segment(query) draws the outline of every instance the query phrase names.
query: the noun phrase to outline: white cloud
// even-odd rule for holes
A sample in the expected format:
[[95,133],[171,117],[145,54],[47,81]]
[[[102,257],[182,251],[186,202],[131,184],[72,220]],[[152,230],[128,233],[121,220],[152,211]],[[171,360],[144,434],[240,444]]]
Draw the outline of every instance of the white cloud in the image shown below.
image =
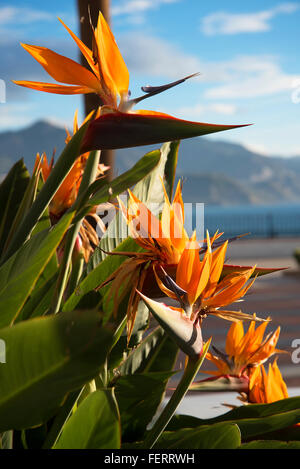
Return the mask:
[[245,148],[252,152],[261,154],[267,156],[269,155],[268,149],[266,145],[262,143],[257,143],[257,142],[255,143],[244,143]]
[[117,5],[113,4],[111,8],[111,14],[114,16],[126,15],[130,16],[130,21],[139,24],[144,21],[144,13],[149,10],[158,8],[164,4],[168,4],[175,3],[182,0],[124,0],[117,3]]
[[237,112],[237,108],[235,105],[227,103],[215,103],[210,105],[210,108],[213,112],[226,115],[232,115],[236,113]]
[[188,106],[177,109],[175,111],[176,116],[185,118],[186,119],[197,119],[202,116],[206,115],[209,113],[224,115],[233,115],[237,112],[237,108],[234,104],[223,103],[213,103],[197,104],[193,106]]
[[0,111],[1,109],[0,118],[0,131],[4,131],[4,130],[22,127],[28,125],[30,120],[31,123],[32,119],[28,119],[28,117],[32,112],[36,110],[36,105],[32,103],[7,103],[5,104],[0,104]]
[[[295,89],[295,83],[300,79],[300,75],[287,73],[283,71],[276,57],[267,55],[243,55],[224,62],[205,62],[191,54],[187,54],[173,45],[161,39],[136,33],[124,35],[120,43],[125,60],[132,75],[140,74],[152,77],[158,77],[174,79],[197,72],[201,73],[200,78],[193,78],[193,83],[198,82],[205,85],[204,97],[221,101],[225,99],[248,98],[273,95],[285,92],[292,101],[292,94]],[[223,106],[223,113],[230,113],[230,109]]]
[[[55,127],[66,129],[66,128],[71,129],[73,128],[73,118],[59,118],[55,116],[46,116],[43,120],[49,124]],[[81,122],[81,120],[78,121]]]
[[249,98],[272,95],[284,92],[288,92],[290,97],[293,90],[293,83],[300,78],[300,75],[296,75],[285,73],[281,68],[274,57],[266,56],[240,56],[230,61],[216,65],[217,77],[224,82],[220,85],[214,86],[208,89],[205,93],[205,98],[222,99]]
[[24,7],[19,7],[5,6],[0,8],[0,26],[5,26],[11,24],[15,25],[16,24],[28,24],[33,22],[44,21],[51,21],[57,17],[48,12]]
[[252,33],[269,31],[271,28],[270,21],[276,16],[280,14],[290,14],[298,10],[300,6],[299,3],[283,3],[271,9],[252,13],[237,13],[215,12],[203,18],[201,25],[202,32],[207,35],[225,34],[229,35],[243,33]]
[[131,73],[147,75],[151,77],[155,76],[173,78],[179,78],[183,76],[201,71],[203,67],[197,57],[185,53],[177,48],[172,44],[158,38],[138,33],[131,33],[123,36],[120,41],[120,47],[126,63]]

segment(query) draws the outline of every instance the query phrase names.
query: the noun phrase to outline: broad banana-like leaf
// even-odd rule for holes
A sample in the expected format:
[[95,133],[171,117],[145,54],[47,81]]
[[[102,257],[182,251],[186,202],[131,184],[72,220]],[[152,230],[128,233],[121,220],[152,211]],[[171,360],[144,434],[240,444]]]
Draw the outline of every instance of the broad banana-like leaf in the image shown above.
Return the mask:
[[179,145],[180,141],[175,141],[173,142],[168,142],[163,144],[160,150],[161,156],[159,163],[147,176],[134,187],[133,193],[139,200],[148,206],[150,203],[153,207],[152,212],[157,217],[161,212],[165,203],[165,195],[162,180],[164,181],[164,186],[170,200],[172,199],[178,155]]
[[53,168],[47,180],[40,191],[26,215],[17,226],[7,250],[1,260],[1,264],[3,263],[23,245],[33,230],[39,220],[47,208],[54,195],[67,175],[70,171],[76,159],[80,154],[80,147],[84,133],[87,127],[88,123],[85,123],[75,134],[65,147]]
[[194,137],[232,129],[245,126],[243,125],[220,125],[188,121],[175,118],[166,114],[156,113],[127,113],[115,111],[112,113],[104,114],[90,123],[83,141],[81,149],[82,153],[93,150],[100,149],[117,149],[152,144],[160,143]]
[[0,185],[0,249],[1,253],[7,241],[7,238],[9,234],[18,210],[21,204],[30,180],[30,176],[26,167],[22,159],[16,162]]
[[0,276],[1,280],[0,287],[0,327],[5,327],[11,325],[17,318],[25,302],[33,290],[41,274],[55,253],[56,249],[70,225],[75,214],[71,212],[69,214],[65,214],[55,226],[48,230],[44,230],[32,237],[9,259],[0,267]]
[[185,317],[183,313],[177,310],[171,308],[163,304],[150,299],[139,292],[142,299],[160,325],[173,339],[181,349],[186,354],[193,359],[201,356],[203,348],[203,344],[201,328],[198,322],[192,322],[189,318]]
[[103,325],[100,320],[100,313],[96,311],[75,311],[23,321],[12,327],[7,327],[0,330],[0,336],[6,345],[6,362],[0,365],[0,432],[12,429],[24,429],[44,423],[54,416],[65,401],[66,397],[69,392],[80,390],[82,386],[97,376],[102,368],[112,344],[113,336],[111,328]]
[[168,450],[166,451],[189,449],[207,450],[218,449],[226,449],[230,450],[239,448],[241,444],[241,433],[237,424],[229,422],[231,423],[222,423],[213,425],[201,426],[192,429],[188,428],[182,428],[174,432],[167,431],[162,434],[158,442],[154,445],[154,450]]
[[117,403],[114,394],[114,389],[100,389],[88,395],[69,419],[65,425],[58,441],[55,445],[54,449],[120,449],[120,418]]

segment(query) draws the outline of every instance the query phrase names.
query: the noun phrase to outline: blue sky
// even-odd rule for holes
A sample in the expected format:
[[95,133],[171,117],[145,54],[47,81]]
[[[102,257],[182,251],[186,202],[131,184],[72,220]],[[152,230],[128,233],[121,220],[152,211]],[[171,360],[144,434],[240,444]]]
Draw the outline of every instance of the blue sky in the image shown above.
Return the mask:
[[[231,131],[208,137],[242,143],[251,149],[269,155],[300,155],[300,56],[299,46],[300,2],[266,1],[239,2],[234,0],[205,2],[198,0],[111,0],[112,29],[130,72],[130,86],[133,96],[140,95],[139,87],[146,84],[156,85],[177,79],[194,72],[201,72],[200,78],[195,78],[172,90],[143,102],[143,107],[168,113],[185,119],[214,123],[234,124],[253,123],[251,127]],[[82,112],[82,98],[74,96],[59,96],[25,89],[10,83],[10,79],[25,79],[39,81],[52,81],[42,68],[18,43],[22,42],[49,47],[59,53],[78,60],[78,52],[74,43],[55,17],[60,16],[74,31],[78,32],[76,0],[61,1],[55,0],[45,3],[35,0],[6,2],[2,0],[0,8],[0,79],[6,82],[6,103],[0,104],[0,131],[23,127],[42,117],[60,125],[70,125],[76,107]]]

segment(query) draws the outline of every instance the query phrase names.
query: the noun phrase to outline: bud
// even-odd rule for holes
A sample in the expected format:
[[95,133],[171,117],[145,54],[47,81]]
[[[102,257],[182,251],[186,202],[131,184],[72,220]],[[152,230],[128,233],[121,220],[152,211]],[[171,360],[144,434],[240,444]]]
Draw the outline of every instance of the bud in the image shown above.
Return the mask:
[[194,322],[185,316],[184,310],[173,309],[163,304],[150,299],[138,292],[144,302],[160,325],[165,331],[177,344],[182,351],[192,359],[198,360],[202,353],[203,349],[203,342],[201,329],[198,319]]

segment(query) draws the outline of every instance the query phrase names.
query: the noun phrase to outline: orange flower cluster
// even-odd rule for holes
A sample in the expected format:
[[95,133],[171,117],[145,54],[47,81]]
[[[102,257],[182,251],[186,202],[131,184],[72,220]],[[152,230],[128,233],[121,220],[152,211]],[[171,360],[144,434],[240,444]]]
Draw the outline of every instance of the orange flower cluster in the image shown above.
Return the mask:
[[[89,153],[83,153],[76,161],[68,174],[58,189],[50,203],[49,210],[50,219],[54,225],[61,217],[73,204],[76,200]],[[84,217],[79,233],[79,247],[87,263],[90,256],[98,242],[98,236],[94,228],[88,220]],[[37,153],[34,170],[40,169],[44,183],[47,180],[54,166],[54,157],[49,162],[45,153],[41,156]],[[95,223],[101,226],[102,231],[106,230],[101,218],[96,214],[96,207],[88,216],[93,218]],[[100,163],[98,163],[97,178],[103,177],[108,167]],[[73,136],[79,129],[78,123],[77,110],[73,122]],[[72,137],[67,128],[66,131],[67,135],[65,141],[66,145],[70,141]],[[85,118],[82,125],[88,121],[94,111]],[[97,110],[96,116],[99,112]]]
[[[129,190],[129,202],[127,208],[119,201],[131,234],[135,241],[144,250],[134,253],[118,252],[118,255],[124,255],[129,257],[99,288],[112,281],[109,299],[113,298],[115,314],[126,291],[126,285],[132,289],[127,311],[128,329],[129,339],[134,324],[139,298],[138,291],[146,293],[143,289],[149,273],[153,272],[158,286],[163,294],[178,303],[177,311],[194,323],[197,319],[201,320],[210,314],[232,321],[243,319],[260,321],[255,316],[246,314],[241,311],[234,311],[220,308],[228,305],[242,298],[253,283],[255,279],[248,281],[255,273],[256,267],[244,269],[238,267],[224,274],[224,264],[226,249],[229,242],[226,241],[214,249],[214,244],[221,234],[217,233],[211,238],[207,234],[205,252],[201,260],[202,249],[197,241],[195,232],[189,240],[184,227],[184,207],[182,199],[181,186],[179,181],[172,203],[169,199],[164,187],[165,200],[160,219],[156,216]],[[167,274],[170,266],[175,273],[174,279]]]
[[[154,216],[133,193],[129,191],[129,202],[127,210],[121,203],[122,209],[133,237],[143,249],[142,253],[131,254],[130,258],[124,262],[115,274],[113,282],[113,291],[116,292],[130,272],[135,272],[134,265],[143,265],[144,269],[153,270],[156,281],[162,293],[173,301],[173,306],[161,305],[141,294],[142,298],[161,324],[165,324],[179,344],[185,334],[194,334],[197,338],[194,342],[202,343],[201,332],[199,325],[207,315],[214,315],[233,322],[229,330],[226,343],[226,353],[207,353],[207,358],[216,365],[217,371],[208,372],[216,377],[229,376],[240,378],[243,399],[249,402],[270,402],[287,396],[287,391],[276,362],[269,367],[269,375],[265,371],[263,365],[272,355],[284,352],[276,348],[280,332],[280,327],[265,337],[265,332],[270,319],[260,320],[255,314],[251,315],[238,311],[224,309],[244,296],[255,281],[256,266],[247,269],[233,268],[226,272],[224,265],[228,241],[214,245],[221,234],[216,233],[211,239],[207,233],[205,250],[196,240],[196,233],[189,239],[184,227],[184,210],[180,183],[178,183],[173,201],[170,203],[165,190],[165,202],[160,219]],[[136,289],[143,292],[143,283],[140,275],[132,288],[133,296]],[[251,320],[248,330],[244,332],[243,320]],[[130,310],[127,321],[135,321]],[[172,276],[168,275],[168,266],[172,267]],[[189,347],[185,345],[183,349],[188,355]],[[257,320],[263,322],[256,328]],[[248,385],[245,395],[245,381]],[[192,346],[189,353],[194,353]]]
[[283,379],[277,364],[276,359],[272,365],[270,362],[269,366],[268,373],[266,373],[264,366],[259,366],[252,372],[249,384],[248,403],[269,403],[277,401],[289,397],[287,387]]
[[253,320],[249,326],[248,331],[244,333],[243,323],[240,321],[231,325],[227,335],[225,353],[220,352],[215,348],[215,354],[208,353],[207,358],[217,367],[217,371],[207,371],[208,374],[212,374],[216,377],[225,376],[232,376],[240,378],[246,378],[248,384],[247,391],[243,390],[241,399],[249,403],[268,403],[288,397],[287,389],[277,364],[277,359],[273,364],[269,364],[269,369],[267,374],[263,364],[271,357],[276,354],[285,352],[276,348],[280,332],[280,326],[273,332],[264,337],[268,323],[266,322],[255,328],[255,323]]

